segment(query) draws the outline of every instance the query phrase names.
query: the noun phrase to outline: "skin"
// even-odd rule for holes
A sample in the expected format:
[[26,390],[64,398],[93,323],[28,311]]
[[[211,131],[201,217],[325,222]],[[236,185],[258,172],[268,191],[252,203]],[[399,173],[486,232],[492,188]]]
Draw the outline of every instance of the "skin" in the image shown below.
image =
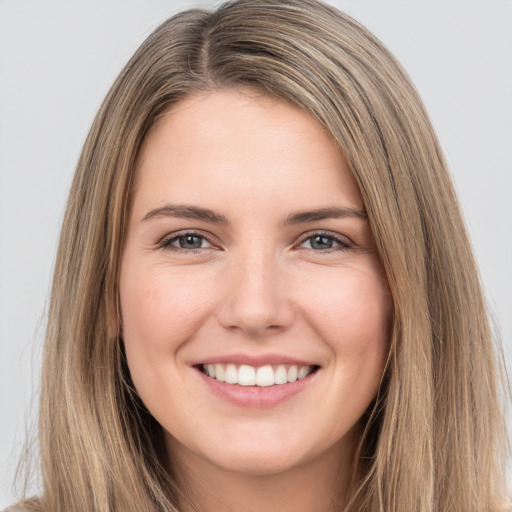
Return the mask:
[[[120,289],[123,340],[134,385],[148,409],[164,429],[169,456],[169,467],[201,512],[223,510],[301,512],[332,510],[332,498],[343,504],[360,427],[360,420],[378,390],[389,348],[392,303],[358,187],[341,152],[327,132],[305,112],[288,103],[245,90],[221,90],[184,99],[163,116],[146,137],[138,157],[132,207],[121,266]],[[235,353],[255,356],[268,353],[299,358],[320,367],[299,393],[271,407],[246,407],[231,403],[211,391],[202,375],[193,365],[199,360]],[[155,212],[167,204],[201,207],[224,217],[225,224]],[[285,224],[286,219],[298,211],[326,209],[334,206],[364,213]],[[182,248],[183,235],[192,231],[196,249]]]

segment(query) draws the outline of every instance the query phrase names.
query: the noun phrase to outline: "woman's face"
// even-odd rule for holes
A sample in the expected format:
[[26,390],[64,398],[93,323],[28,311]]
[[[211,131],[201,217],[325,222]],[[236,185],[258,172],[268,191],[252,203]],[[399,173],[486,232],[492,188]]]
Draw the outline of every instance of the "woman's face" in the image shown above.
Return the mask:
[[329,135],[307,113],[287,103],[247,92],[225,90],[187,98],[164,115],[147,135],[138,157],[134,193],[120,277],[122,332],[131,377],[143,402],[165,431],[168,448],[175,457],[228,470],[253,474],[273,474],[340,453],[352,445],[354,428],[376,394],[388,353],[392,304],[361,197],[347,163]]

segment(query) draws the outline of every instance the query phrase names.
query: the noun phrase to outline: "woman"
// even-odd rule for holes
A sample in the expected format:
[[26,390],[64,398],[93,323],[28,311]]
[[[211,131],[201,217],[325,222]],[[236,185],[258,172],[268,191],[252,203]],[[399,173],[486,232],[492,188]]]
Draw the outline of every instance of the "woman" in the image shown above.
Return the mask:
[[57,258],[44,359],[40,435],[44,488],[42,496],[23,505],[33,510],[233,510],[503,511],[502,459],[505,441],[502,413],[498,402],[500,365],[496,362],[477,273],[443,158],[422,104],[404,72],[376,38],[348,17],[316,1],[288,0],[281,2],[244,0],[227,4],[212,13],[197,10],[182,12],[159,27],[130,60],[108,95],[86,141],[70,195]]

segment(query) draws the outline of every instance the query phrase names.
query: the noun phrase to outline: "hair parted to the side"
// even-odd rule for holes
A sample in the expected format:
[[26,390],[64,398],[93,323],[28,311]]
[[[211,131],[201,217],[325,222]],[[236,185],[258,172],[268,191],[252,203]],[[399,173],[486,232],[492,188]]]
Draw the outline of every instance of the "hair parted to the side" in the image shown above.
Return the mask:
[[246,87],[291,102],[308,112],[333,135],[342,150],[359,185],[392,295],[394,314],[390,356],[383,385],[369,417],[359,451],[351,498],[344,512],[495,512],[502,510],[504,494],[503,478],[506,443],[503,413],[500,406],[501,364],[493,343],[478,274],[446,166],[424,107],[404,71],[378,40],[353,19],[315,0],[239,0],[222,5],[217,11],[187,10],[164,22],[141,46],[115,81],[94,122],[79,161],[65,216],[55,269],[44,358],[40,419],[40,442],[44,490],[41,498],[24,502],[31,508],[48,512],[178,511],[180,491],[166,468],[161,428],[145,409],[132,387],[116,325],[118,276],[134,163],[143,138],[158,116],[186,96],[223,88]]

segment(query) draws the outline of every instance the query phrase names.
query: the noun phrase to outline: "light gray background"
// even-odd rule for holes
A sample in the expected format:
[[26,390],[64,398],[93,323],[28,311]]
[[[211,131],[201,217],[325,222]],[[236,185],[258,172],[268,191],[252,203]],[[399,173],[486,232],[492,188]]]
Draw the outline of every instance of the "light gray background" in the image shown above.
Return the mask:
[[[151,30],[170,15],[185,7],[212,4],[208,2],[149,0],[104,1],[0,0],[0,509],[16,499],[10,486],[26,431],[36,414],[41,342],[44,328],[44,317],[56,244],[66,196],[81,146],[101,101],[119,70]],[[490,304],[500,327],[509,363],[512,358],[512,168],[512,0],[374,0],[342,0],[330,2],[366,24],[397,56],[411,76],[425,102],[446,153],[467,220]]]

